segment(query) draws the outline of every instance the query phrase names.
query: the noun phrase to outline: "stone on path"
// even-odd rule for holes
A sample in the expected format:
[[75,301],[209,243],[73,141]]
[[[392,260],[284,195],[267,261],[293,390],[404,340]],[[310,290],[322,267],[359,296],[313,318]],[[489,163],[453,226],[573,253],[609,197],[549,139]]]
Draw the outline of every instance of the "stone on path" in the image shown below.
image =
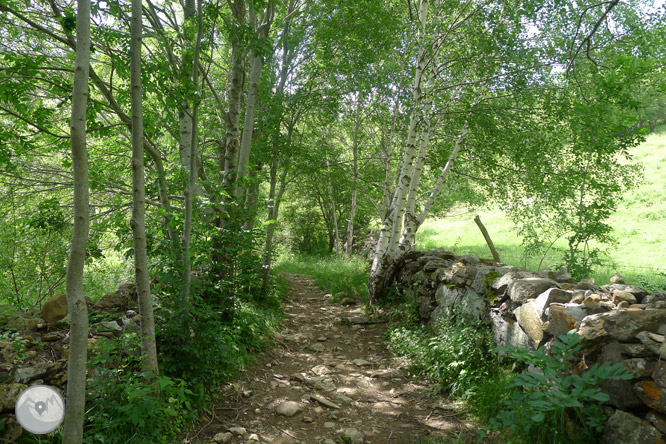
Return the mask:
[[292,417],[298,413],[303,409],[300,404],[294,401],[286,401],[277,406],[275,410],[277,414],[288,417]]
[[334,403],[323,397],[315,395],[311,395],[311,399],[327,407],[335,409],[339,409],[340,407]]
[[346,439],[344,442],[348,442],[351,444],[363,444],[364,440],[364,436],[361,432],[354,428],[349,428],[344,430],[343,434],[343,438]]
[[372,363],[364,359],[355,359],[351,362],[357,366],[361,367],[362,366],[371,366],[372,364]]
[[213,437],[213,441],[216,443],[226,443],[230,442],[233,437],[233,434],[229,432],[222,432],[217,434]]

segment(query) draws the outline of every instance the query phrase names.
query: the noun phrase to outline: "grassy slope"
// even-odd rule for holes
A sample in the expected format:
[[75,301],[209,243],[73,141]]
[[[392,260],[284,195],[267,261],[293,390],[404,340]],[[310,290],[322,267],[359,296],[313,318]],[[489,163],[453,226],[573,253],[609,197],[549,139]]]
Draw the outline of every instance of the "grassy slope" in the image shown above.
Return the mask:
[[[644,180],[639,186],[627,194],[614,215],[609,219],[618,243],[608,248],[607,265],[596,270],[595,277],[599,283],[605,283],[613,273],[620,273],[635,283],[658,288],[666,285],[666,276],[659,273],[666,273],[666,125],[662,125],[642,144],[632,150],[633,161],[644,166]],[[460,254],[473,254],[485,257],[491,257],[485,242],[473,220],[475,213],[468,212],[436,220],[427,220],[417,234],[417,242],[420,249],[444,247]],[[498,208],[477,212],[486,226],[504,262],[534,269],[538,267],[540,258],[525,262],[520,238],[516,234],[511,223]],[[540,268],[547,268],[559,263],[560,257],[556,254],[548,254]],[[556,246],[565,247],[563,242]]]

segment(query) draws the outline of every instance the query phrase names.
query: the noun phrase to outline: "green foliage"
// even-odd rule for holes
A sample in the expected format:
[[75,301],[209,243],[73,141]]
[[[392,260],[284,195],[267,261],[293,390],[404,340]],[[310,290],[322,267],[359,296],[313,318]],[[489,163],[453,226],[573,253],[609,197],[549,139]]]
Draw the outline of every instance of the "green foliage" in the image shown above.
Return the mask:
[[88,392],[88,411],[86,415],[86,428],[84,442],[88,444],[98,444],[124,442],[129,443],[141,443],[150,442],[167,444],[173,442],[173,438],[194,418],[196,413],[191,404],[192,394],[186,381],[163,375],[154,378],[150,375],[142,374],[140,370],[140,340],[135,334],[125,335],[118,339],[101,340],[93,351],[89,362],[90,372],[96,376],[89,381]]
[[6,330],[1,332],[0,333],[0,342],[9,342],[16,351],[16,356],[13,361],[13,364],[17,365],[29,357],[26,352],[27,346],[29,341],[24,338],[18,333],[13,331]]
[[436,324],[434,332],[425,327],[416,325],[395,327],[388,334],[388,341],[391,352],[408,360],[408,372],[413,375],[422,375],[433,381],[438,389],[458,398],[467,399],[475,395],[481,382],[495,376],[499,370],[499,365],[491,350],[493,342],[489,329],[484,323],[460,316],[453,319],[443,319]]
[[[526,370],[516,376],[508,387],[514,391],[513,395],[503,403],[502,409],[496,417],[490,420],[490,430],[508,430],[510,434],[533,443],[593,443],[597,442],[606,420],[601,404],[609,400],[609,396],[596,387],[603,380],[633,379],[633,375],[620,364],[605,363],[601,365],[595,364],[581,374],[576,373],[573,367],[574,357],[580,349],[580,338],[574,330],[554,341],[549,353],[543,348],[533,351],[510,346],[497,348],[501,352],[506,352],[509,357],[528,366]],[[481,437],[487,436],[487,431],[481,431]]]

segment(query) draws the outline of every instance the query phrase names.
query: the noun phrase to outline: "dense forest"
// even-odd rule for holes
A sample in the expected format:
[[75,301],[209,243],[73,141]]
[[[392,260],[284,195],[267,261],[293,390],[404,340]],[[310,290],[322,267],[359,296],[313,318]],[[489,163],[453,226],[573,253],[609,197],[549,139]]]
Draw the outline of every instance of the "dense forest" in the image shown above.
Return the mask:
[[71,333],[63,443],[79,443],[91,420],[84,423],[89,316],[85,298],[98,298],[125,278],[137,283],[141,358],[132,364],[141,378],[124,381],[136,387],[158,381],[155,397],[178,390],[180,378],[188,381],[188,394],[178,394],[178,414],[210,395],[205,391],[232,374],[237,346],[249,352],[264,340],[263,310],[276,309],[280,283],[272,271],[275,256],[284,252],[354,254],[366,238],[375,236],[367,285],[369,305],[386,298],[398,259],[414,247],[416,233],[427,218],[460,206],[496,205],[514,221],[528,250],[539,255],[556,239],[566,239],[563,263],[576,279],[586,278],[599,254],[595,246],[612,238],[607,220],[627,190],[640,181],[640,170],[625,163],[630,151],[665,117],[666,8],[647,0],[571,1],[327,0],[131,0],[0,0],[0,302],[27,310],[62,292],[67,294]]

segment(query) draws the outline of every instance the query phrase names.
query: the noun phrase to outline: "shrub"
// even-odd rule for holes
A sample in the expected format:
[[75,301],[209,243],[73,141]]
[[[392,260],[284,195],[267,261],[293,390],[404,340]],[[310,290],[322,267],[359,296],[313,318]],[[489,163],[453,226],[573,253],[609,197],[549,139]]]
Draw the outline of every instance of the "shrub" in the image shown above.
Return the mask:
[[[533,351],[509,346],[496,349],[507,353],[509,357],[527,365],[527,369],[515,376],[508,388],[514,390],[513,395],[503,403],[502,409],[498,415],[490,420],[490,430],[507,430],[509,435],[531,443],[596,443],[606,420],[601,404],[609,400],[609,396],[596,387],[599,382],[609,379],[632,379],[633,375],[620,364],[594,364],[582,374],[577,374],[572,365],[574,355],[580,350],[580,337],[572,330],[553,344],[549,353],[543,348]],[[488,430],[480,431],[481,439],[487,435]]]

